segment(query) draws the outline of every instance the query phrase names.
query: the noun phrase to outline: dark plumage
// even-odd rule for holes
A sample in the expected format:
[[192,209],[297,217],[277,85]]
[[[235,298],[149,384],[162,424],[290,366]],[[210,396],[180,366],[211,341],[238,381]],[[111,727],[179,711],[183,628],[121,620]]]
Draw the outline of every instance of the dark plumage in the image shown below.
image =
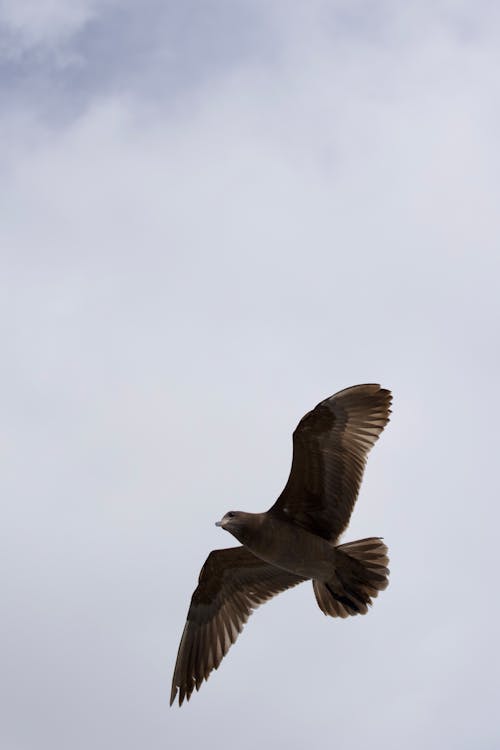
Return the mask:
[[179,705],[190,696],[219,664],[254,609],[273,596],[311,578],[318,605],[325,615],[345,617],[365,613],[375,596],[388,585],[387,548],[379,538],[370,538],[340,545],[335,544],[348,524],[360,487],[368,453],[389,420],[391,392],[374,383],[348,388],[321,402],[300,421],[293,435],[293,459],[289,479],[278,500],[267,512],[254,514],[237,511],[229,511],[217,525],[229,531],[243,546],[211,551],[200,573],[198,586],[193,594],[180,644],[172,682],[171,705],[179,692]]

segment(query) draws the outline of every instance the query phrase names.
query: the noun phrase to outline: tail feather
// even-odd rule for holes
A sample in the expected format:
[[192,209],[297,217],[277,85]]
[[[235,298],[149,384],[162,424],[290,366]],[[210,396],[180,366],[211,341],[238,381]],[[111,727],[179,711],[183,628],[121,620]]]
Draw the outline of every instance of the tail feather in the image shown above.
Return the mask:
[[388,563],[387,547],[380,538],[368,538],[337,546],[338,560],[332,580],[326,581],[313,580],[313,587],[318,605],[325,615],[344,618],[351,615],[364,614],[368,611],[368,607],[379,592],[387,587],[389,571],[387,567]]

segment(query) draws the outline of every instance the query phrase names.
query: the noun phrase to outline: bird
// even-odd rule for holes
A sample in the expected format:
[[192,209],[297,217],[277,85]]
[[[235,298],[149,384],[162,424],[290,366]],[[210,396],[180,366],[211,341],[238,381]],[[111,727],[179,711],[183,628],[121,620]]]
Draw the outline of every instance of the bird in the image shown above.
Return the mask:
[[273,506],[263,514],[229,510],[216,525],[236,538],[240,546],[210,551],[199,575],[198,586],[193,593],[179,647],[173,675],[170,705],[178,698],[179,706],[192,695],[219,665],[254,610],[272,597],[310,579],[317,604],[324,615],[343,618],[366,613],[374,598],[388,586],[388,549],[381,537],[372,537],[342,544],[338,543],[349,522],[360,488],[368,454],[389,420],[392,393],[378,384],[361,384],[344,389],[323,400],[300,420],[293,434],[293,452],[291,470],[285,487]]

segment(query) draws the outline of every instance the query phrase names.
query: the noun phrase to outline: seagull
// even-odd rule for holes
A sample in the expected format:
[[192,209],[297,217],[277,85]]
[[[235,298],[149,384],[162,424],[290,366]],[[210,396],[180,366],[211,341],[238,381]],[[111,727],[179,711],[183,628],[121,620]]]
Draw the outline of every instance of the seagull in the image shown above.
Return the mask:
[[367,612],[373,598],[388,585],[388,550],[380,537],[372,537],[338,545],[339,537],[347,527],[360,487],[368,454],[389,420],[392,393],[376,384],[362,384],[345,389],[322,401],[302,418],[293,434],[293,457],[289,478],[279,498],[267,512],[255,513],[229,511],[215,525],[232,534],[241,546],[212,550],[201,570],[197,588],[193,593],[179,647],[173,676],[170,705],[178,698],[179,706],[192,695],[219,665],[254,610],[272,597],[307,580],[311,580],[317,604],[325,615],[342,618]]

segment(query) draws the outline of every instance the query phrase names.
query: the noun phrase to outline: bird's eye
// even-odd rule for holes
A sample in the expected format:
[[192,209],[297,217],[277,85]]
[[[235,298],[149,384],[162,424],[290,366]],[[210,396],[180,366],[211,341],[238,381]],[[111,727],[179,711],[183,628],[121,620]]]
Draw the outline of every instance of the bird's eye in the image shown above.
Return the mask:
[[231,518],[235,516],[235,513],[233,512],[229,512],[228,511],[227,516]]

